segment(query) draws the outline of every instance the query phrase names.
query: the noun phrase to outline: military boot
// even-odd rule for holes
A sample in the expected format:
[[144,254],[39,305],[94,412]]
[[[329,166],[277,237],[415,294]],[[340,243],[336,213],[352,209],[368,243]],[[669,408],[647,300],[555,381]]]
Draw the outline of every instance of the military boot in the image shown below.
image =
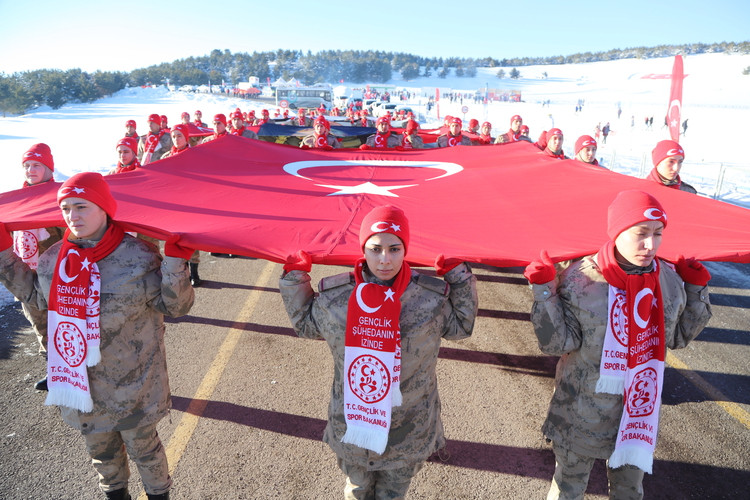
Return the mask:
[[189,263],[190,271],[190,278],[192,287],[197,287],[201,286],[202,282],[199,276],[198,271],[198,263]]
[[147,496],[148,500],[169,500],[169,492],[165,492],[167,493],[159,494],[160,495],[147,494]]
[[132,500],[127,488],[120,489],[108,492],[105,493],[107,500]]

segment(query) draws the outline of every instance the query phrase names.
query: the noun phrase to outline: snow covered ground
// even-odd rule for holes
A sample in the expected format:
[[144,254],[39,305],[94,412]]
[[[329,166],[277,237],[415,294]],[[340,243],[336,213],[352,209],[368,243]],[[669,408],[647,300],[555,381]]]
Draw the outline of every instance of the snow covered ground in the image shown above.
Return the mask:
[[[673,58],[644,60],[633,59],[573,65],[519,67],[521,79],[497,78],[498,68],[479,68],[474,78],[419,78],[408,82],[396,78],[387,83],[415,91],[419,96],[410,103],[418,110],[424,129],[441,124],[436,107],[427,115],[425,103],[436,87],[471,93],[484,87],[522,91],[523,103],[474,104],[471,99],[452,103],[443,98],[439,103],[440,117],[449,114],[468,120],[474,118],[493,123],[493,135],[506,132],[512,115],[521,114],[533,140],[544,130],[556,126],[565,133],[564,149],[571,158],[574,141],[582,134],[593,135],[595,125],[610,122],[612,131],[605,145],[600,142],[597,156],[609,169],[642,178],[651,168],[650,152],[657,141],[669,138],[668,130],[662,126],[669,99],[670,80],[644,77],[671,73]],[[200,109],[207,123],[215,113],[227,113],[239,106],[244,112],[254,108],[258,116],[266,104],[216,95],[170,92],[163,88],[151,89],[131,88],[91,104],[69,104],[57,110],[42,108],[22,116],[0,118],[0,162],[4,167],[0,179],[0,192],[19,188],[23,181],[20,156],[34,143],[44,142],[50,145],[55,159],[55,179],[63,180],[80,171],[108,172],[116,163],[115,144],[124,133],[124,122],[129,119],[137,120],[139,133],[146,133],[146,117],[151,113],[166,114],[171,124],[179,122],[180,114]],[[704,195],[750,208],[750,163],[746,151],[744,127],[750,119],[750,75],[743,75],[742,70],[750,66],[750,55],[730,55],[719,53],[684,57],[683,119],[688,118],[688,132],[679,140],[687,153],[681,177]],[[652,130],[645,127],[644,119],[647,115],[654,117]],[[583,111],[575,113],[575,105],[584,99]],[[7,303],[7,296],[0,296],[0,306]],[[503,68],[507,76],[512,68]],[[623,111],[617,117],[618,105]],[[549,106],[541,105],[549,99]]]

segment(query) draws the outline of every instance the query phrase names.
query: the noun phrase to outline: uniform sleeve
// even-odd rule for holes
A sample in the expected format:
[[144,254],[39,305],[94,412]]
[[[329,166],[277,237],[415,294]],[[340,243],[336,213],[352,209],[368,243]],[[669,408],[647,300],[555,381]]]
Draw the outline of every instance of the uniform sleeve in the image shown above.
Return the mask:
[[561,355],[579,349],[582,341],[582,330],[580,324],[575,316],[571,311],[569,300],[564,299],[562,295],[558,293],[556,282],[552,281],[545,284],[532,284],[532,290],[534,297],[531,313],[531,321],[538,340],[539,347],[542,352],[549,355]]
[[478,311],[478,298],[476,284],[476,279],[467,263],[462,263],[446,273],[444,279],[450,285],[449,300],[452,306],[451,314],[443,337],[452,340],[456,340],[468,337],[472,334],[474,324]]
[[313,316],[313,308],[315,296],[311,284],[311,279],[308,273],[300,270],[293,270],[282,276],[279,282],[279,288],[285,307],[293,328],[299,337],[315,339],[323,338]]
[[184,259],[166,256],[162,260],[160,268],[157,271],[160,276],[160,290],[150,302],[150,306],[163,314],[172,317],[178,317],[187,314],[191,308],[194,302],[194,291],[191,285],[188,267]]
[[47,309],[47,304],[46,297],[39,282],[37,272],[30,269],[26,263],[14,253],[12,246],[0,253],[0,281],[8,290],[12,294],[20,301],[36,309],[42,311]]
[[687,297],[685,309],[680,314],[673,340],[668,348],[675,349],[683,348],[699,334],[706,326],[712,316],[708,286],[702,286],[685,283],[685,290]]

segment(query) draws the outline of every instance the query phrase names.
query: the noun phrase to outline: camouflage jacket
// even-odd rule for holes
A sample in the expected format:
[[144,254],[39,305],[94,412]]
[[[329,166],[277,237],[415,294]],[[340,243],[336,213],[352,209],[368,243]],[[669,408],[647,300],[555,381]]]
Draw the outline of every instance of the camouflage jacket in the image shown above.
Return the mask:
[[[150,161],[153,162],[160,159],[171,150],[172,144],[171,136],[169,132],[165,132],[161,137],[153,153]],[[145,151],[145,142],[148,134],[141,136],[138,144],[137,157],[138,161],[142,163]]]
[[[467,265],[462,264],[445,274],[445,281],[413,272],[411,281],[401,298],[402,308],[400,319],[402,358],[400,389],[403,397],[403,405],[393,408],[388,445],[382,455],[341,441],[346,429],[343,402],[345,330],[349,299],[355,284],[353,274],[345,273],[323,279],[319,285],[320,293],[314,295],[307,272],[291,271],[280,280],[280,291],[293,326],[299,337],[326,339],[334,360],[334,375],[328,413],[328,420],[323,439],[339,457],[346,461],[374,470],[399,468],[420,463],[445,444],[440,409],[436,370],[437,358],[442,338],[457,340],[471,335],[478,308],[476,279]],[[367,281],[378,282],[373,277]]]
[[[157,422],[168,412],[170,399],[164,343],[164,314],[175,317],[186,314],[193,304],[194,294],[185,260],[167,257],[162,260],[157,250],[150,244],[126,234],[118,247],[109,255],[97,263],[101,274],[101,344],[101,360],[96,366],[87,368],[94,408],[89,414],[61,406],[62,418],[70,425],[84,433],[126,430]],[[0,252],[0,281],[20,300],[41,309],[46,309],[53,275],[61,245],[59,241],[41,256],[37,272],[30,270],[10,249]],[[95,241],[81,240],[78,245],[85,247],[93,246]]]
[[[439,148],[449,147],[449,143],[450,135],[448,134],[443,134],[438,137],[436,143]],[[472,145],[471,139],[465,135],[461,134],[460,145],[464,146],[468,146]]]
[[[315,148],[315,134],[305,136],[300,143],[300,147],[306,146],[310,148]],[[327,138],[326,139],[329,145],[334,149],[341,148],[340,140],[331,134],[327,134]]]
[[[386,148],[394,148],[400,145],[400,137],[392,133],[389,133],[387,140]],[[365,142],[365,145],[371,148],[376,148],[376,142],[375,142],[377,134],[373,134],[368,136]]]
[[[589,457],[608,459],[613,451],[623,409],[623,397],[619,395],[596,393],[595,388],[599,377],[601,357],[608,318],[608,301],[609,285],[602,276],[594,256],[589,256],[573,263],[560,274],[556,291],[554,282],[532,286],[534,297],[531,318],[540,348],[546,354],[561,356],[556,368],[555,387],[548,414],[542,429],[545,435],[559,446]],[[665,344],[672,349],[683,348],[702,331],[711,317],[708,288],[684,283],[676,272],[661,260],[660,281],[665,317]]]

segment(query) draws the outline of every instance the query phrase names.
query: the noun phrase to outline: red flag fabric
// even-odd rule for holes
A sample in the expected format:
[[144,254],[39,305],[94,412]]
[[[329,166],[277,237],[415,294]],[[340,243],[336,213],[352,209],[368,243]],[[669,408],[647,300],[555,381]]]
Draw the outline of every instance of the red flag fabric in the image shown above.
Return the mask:
[[671,79],[670,101],[667,116],[668,123],[671,139],[679,143],[680,132],[682,97],[682,89],[684,77],[683,62],[681,54],[675,57]]
[[[680,254],[704,260],[750,262],[750,210],[705,198],[575,161],[550,158],[526,141],[491,147],[464,147],[399,151],[301,149],[228,135],[131,172],[105,177],[119,206],[115,217],[127,228],[165,240],[170,234],[181,234],[181,244],[201,250],[242,255],[281,262],[301,249],[311,254],[314,263],[352,265],[361,254],[358,238],[360,221],[373,207],[390,203],[406,211],[412,231],[408,260],[411,264],[432,266],[437,255],[500,266],[526,265],[545,248],[556,261],[595,253],[607,238],[607,207],[621,190],[639,189],[654,195],[663,205],[670,220],[658,255],[673,260]],[[64,224],[54,197],[60,184],[44,184],[0,194],[0,213],[9,231]]]

